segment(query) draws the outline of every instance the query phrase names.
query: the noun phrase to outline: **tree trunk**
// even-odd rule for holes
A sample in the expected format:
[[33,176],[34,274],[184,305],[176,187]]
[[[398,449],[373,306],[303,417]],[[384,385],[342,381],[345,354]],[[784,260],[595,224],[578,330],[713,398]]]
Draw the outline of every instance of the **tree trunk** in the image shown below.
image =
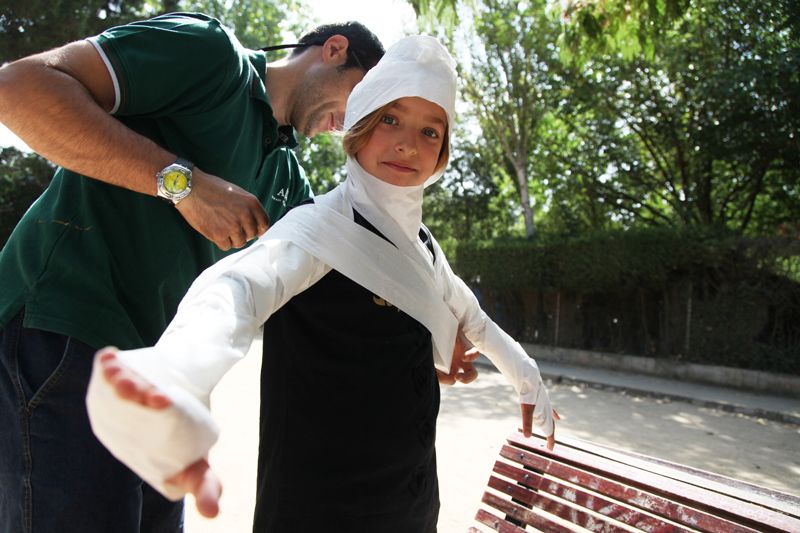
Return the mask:
[[533,210],[531,205],[528,187],[528,182],[526,169],[524,163],[515,160],[514,165],[523,213],[525,223],[526,237],[531,240],[535,235],[535,230],[533,222]]
[[715,220],[713,209],[712,193],[713,183],[713,173],[712,162],[710,158],[705,159],[702,170],[697,180],[698,192],[697,205],[701,223],[708,226],[712,225]]

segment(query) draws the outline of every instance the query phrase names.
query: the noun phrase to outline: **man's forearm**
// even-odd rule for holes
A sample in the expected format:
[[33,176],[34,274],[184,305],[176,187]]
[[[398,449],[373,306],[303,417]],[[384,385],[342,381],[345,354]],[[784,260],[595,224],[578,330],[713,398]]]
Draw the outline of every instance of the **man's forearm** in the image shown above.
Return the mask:
[[[79,41],[54,50],[23,59],[0,69],[0,120],[37,152],[60,166],[110,184],[153,196],[157,192],[156,173],[175,161],[176,155],[128,128],[108,112],[114,107],[116,96],[111,76],[97,50],[87,41]],[[261,202],[251,193],[221,178],[204,172],[195,165],[192,177],[192,194],[176,204],[179,212],[192,228],[224,250],[242,247],[247,241],[266,231],[269,221]]]
[[[173,161],[176,156],[128,128],[102,108],[109,102],[97,102],[108,98],[102,87],[111,80],[97,80],[103,76],[109,77],[108,71],[101,71],[90,56],[96,53],[87,42],[71,44],[60,50],[37,55],[15,62],[0,69],[0,120],[34,150],[54,163],[74,171],[108,183],[150,195],[156,194],[155,174]],[[89,80],[86,85],[74,76]]]

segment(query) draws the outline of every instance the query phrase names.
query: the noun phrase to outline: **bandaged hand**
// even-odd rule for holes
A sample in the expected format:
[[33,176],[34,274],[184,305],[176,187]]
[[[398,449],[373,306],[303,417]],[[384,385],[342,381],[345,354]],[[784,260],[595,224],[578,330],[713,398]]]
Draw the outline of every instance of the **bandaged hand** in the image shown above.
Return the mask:
[[[525,437],[531,437],[534,418],[535,416],[537,420],[537,427],[542,427],[548,423],[544,420],[548,417],[543,417],[540,413],[537,417],[536,405],[521,403],[522,427],[518,430],[523,433]],[[560,420],[560,416],[555,409],[551,409],[551,421],[552,433],[546,436],[547,442],[547,448],[553,451],[555,443],[555,421]],[[546,409],[550,409],[550,405],[548,400]]]
[[166,497],[176,501],[188,493],[195,495],[199,513],[212,518],[217,514],[221,487],[215,475],[210,471],[206,458],[218,435],[218,430],[205,405],[179,387],[160,387],[132,370],[125,362],[125,358],[141,354],[142,350],[119,352],[114,348],[106,348],[97,352],[87,394],[86,404],[93,432],[113,455]]

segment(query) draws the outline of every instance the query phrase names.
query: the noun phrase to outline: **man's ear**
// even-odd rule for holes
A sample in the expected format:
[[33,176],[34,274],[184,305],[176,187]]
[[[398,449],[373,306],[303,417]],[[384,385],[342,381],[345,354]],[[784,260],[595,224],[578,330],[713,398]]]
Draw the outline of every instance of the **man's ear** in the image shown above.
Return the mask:
[[336,34],[330,37],[326,40],[322,48],[323,58],[323,62],[337,67],[343,65],[347,60],[348,56],[347,52],[349,45],[349,41],[345,36]]

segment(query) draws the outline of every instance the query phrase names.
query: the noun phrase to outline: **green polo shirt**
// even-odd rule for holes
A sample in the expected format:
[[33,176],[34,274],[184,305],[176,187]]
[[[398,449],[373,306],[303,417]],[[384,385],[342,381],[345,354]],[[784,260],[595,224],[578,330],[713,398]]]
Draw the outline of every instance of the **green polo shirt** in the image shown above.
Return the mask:
[[[70,335],[96,348],[111,344],[128,349],[154,344],[174,314],[180,300],[198,274],[226,254],[192,229],[169,202],[109,185],[59,167],[50,186],[24,216],[0,254],[0,325],[4,325],[24,307],[24,326]],[[274,222],[291,206],[311,196],[310,186],[291,149],[295,142],[291,130],[279,129],[265,91],[266,60],[263,53],[245,49],[217,20],[198,14],[172,14],[111,29],[90,40],[99,51],[113,77],[118,100],[112,113],[124,124],[205,171],[236,184],[259,197]]]

